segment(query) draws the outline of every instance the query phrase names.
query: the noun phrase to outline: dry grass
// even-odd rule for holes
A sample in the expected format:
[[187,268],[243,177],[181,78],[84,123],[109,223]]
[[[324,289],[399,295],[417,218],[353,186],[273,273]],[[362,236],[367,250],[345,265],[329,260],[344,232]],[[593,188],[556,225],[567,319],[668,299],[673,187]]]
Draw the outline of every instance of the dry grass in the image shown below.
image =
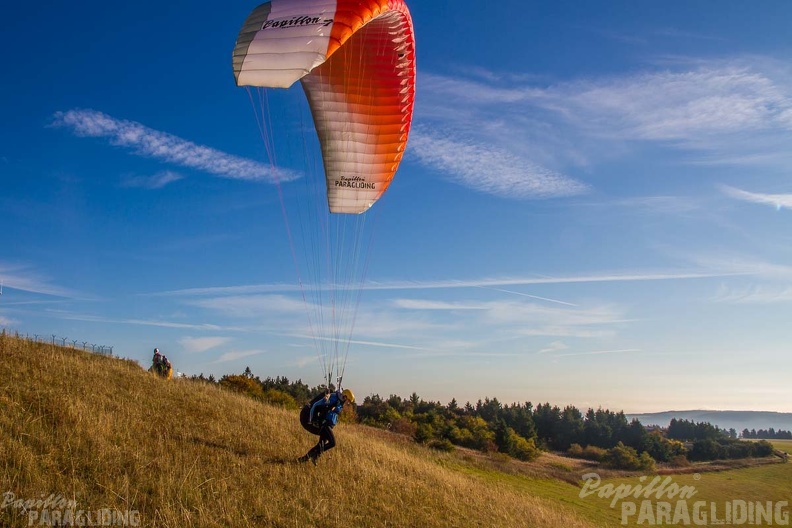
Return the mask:
[[[301,429],[295,412],[267,406],[207,384],[179,380],[165,381],[144,371],[136,363],[0,336],[0,493],[12,492],[17,499],[35,499],[53,494],[76,501],[79,510],[137,510],[143,526],[173,527],[198,526],[252,526],[303,527],[336,525],[350,527],[447,527],[592,526],[561,501],[543,498],[456,467],[464,462],[464,456],[435,453],[366,427],[341,425],[336,430],[339,446],[323,458],[318,466],[296,464],[293,459],[307,450],[316,439]],[[12,505],[0,509],[0,526],[26,526],[29,519],[22,509]]]

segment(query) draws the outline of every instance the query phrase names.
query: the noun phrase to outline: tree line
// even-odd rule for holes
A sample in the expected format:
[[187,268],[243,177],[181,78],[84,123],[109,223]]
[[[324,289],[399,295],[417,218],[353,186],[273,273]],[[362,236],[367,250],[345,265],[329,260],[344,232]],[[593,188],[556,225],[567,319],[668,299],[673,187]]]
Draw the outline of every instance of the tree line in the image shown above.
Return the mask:
[[771,427],[768,429],[751,429],[750,432],[747,428],[742,431],[741,437],[747,439],[792,439],[792,431],[782,430],[776,430]]
[[[495,397],[461,405],[454,398],[447,404],[425,400],[413,392],[409,397],[369,395],[353,407],[345,408],[342,420],[385,429],[410,437],[415,441],[436,449],[449,451],[461,447],[487,452],[498,452],[525,461],[535,460],[543,451],[561,451],[571,456],[596,460],[614,468],[652,470],[657,462],[683,465],[695,461],[768,456],[774,451],[767,441],[749,442],[739,440],[734,430],[727,431],[707,423],[673,419],[667,428],[647,428],[636,419],[628,420],[624,412],[590,408],[583,412],[571,404],[562,408],[546,402],[534,406],[531,402],[503,404]],[[212,377],[194,376],[190,379],[211,383],[277,405],[297,409],[319,392],[325,390],[323,386],[311,387],[299,380],[293,382],[282,376],[261,380],[247,368],[242,375],[224,375],[217,381]]]

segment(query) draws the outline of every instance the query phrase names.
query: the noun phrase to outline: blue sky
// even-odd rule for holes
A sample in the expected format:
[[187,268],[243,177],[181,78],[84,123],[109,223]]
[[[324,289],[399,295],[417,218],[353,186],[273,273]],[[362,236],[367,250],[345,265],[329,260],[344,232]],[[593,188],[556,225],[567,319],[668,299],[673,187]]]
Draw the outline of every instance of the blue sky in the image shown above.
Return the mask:
[[[375,231],[344,380],[361,395],[417,392],[426,399],[472,401],[485,397],[644,412],[693,408],[792,411],[789,348],[792,337],[792,184],[792,43],[788,29],[792,3],[771,0],[754,7],[742,2],[497,2],[410,2],[416,35],[418,79],[413,129],[402,164],[390,189],[370,212],[376,215]],[[322,376],[297,280],[281,204],[247,91],[234,85],[230,55],[242,21],[257,4],[191,1],[117,3],[53,1],[45,6],[22,2],[6,9],[0,25],[4,79],[0,86],[0,326],[13,331],[114,346],[114,353],[147,363],[157,345],[185,374],[239,373],[248,365],[258,376],[283,375],[318,385]],[[273,137],[288,136],[288,115],[303,99],[299,87],[271,97]],[[280,186],[286,201],[299,194],[304,174]],[[279,168],[297,155],[277,142]]]

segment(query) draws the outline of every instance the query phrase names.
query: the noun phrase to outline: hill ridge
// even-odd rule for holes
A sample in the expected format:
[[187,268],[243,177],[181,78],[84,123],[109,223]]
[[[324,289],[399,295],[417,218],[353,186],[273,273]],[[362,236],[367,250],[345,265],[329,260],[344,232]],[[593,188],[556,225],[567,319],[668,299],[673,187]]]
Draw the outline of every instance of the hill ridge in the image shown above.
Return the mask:
[[32,501],[28,506],[40,506],[48,495],[72,502],[83,511],[129,523],[130,515],[142,526],[174,527],[197,526],[324,526],[342,523],[346,526],[504,526],[591,526],[570,507],[479,475],[473,470],[459,470],[461,458],[428,450],[389,433],[357,425],[340,425],[336,430],[338,447],[324,456],[318,466],[296,464],[294,460],[316,441],[300,427],[296,411],[273,407],[208,384],[186,380],[162,380],[146,372],[135,362],[0,335],[0,490],[4,506],[0,511],[1,526],[28,526],[29,518],[21,501]]
[[667,426],[672,418],[692,420],[697,422],[705,421],[724,429],[734,428],[738,433],[745,429],[767,429],[771,427],[775,429],[792,430],[792,413],[772,411],[714,410],[697,409],[680,411],[674,410],[650,413],[637,413],[625,414],[630,419],[637,418],[643,425],[654,425]]

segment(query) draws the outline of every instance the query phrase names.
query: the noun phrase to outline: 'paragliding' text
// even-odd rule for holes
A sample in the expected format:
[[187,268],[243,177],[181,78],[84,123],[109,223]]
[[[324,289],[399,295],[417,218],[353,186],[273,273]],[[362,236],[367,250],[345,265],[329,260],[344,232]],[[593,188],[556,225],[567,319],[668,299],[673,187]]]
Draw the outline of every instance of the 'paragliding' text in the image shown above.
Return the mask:
[[366,182],[361,176],[356,176],[351,178],[345,178],[343,177],[339,180],[334,180],[334,186],[339,187],[359,189],[363,189],[376,190],[375,182]]

